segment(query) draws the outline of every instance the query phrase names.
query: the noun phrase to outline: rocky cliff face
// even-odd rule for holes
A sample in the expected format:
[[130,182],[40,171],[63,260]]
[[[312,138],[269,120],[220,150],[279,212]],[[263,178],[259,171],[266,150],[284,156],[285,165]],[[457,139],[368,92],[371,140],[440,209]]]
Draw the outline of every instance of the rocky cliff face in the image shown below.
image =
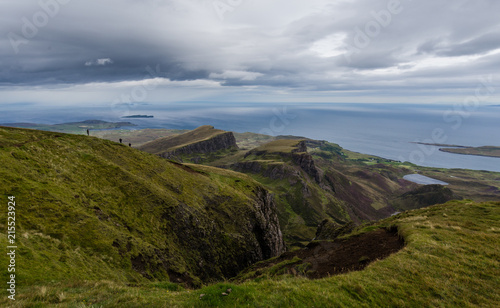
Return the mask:
[[266,190],[260,187],[256,192],[255,223],[253,228],[253,232],[260,247],[258,257],[261,259],[267,259],[281,254],[286,250],[277,214],[276,205],[273,196]]
[[292,153],[292,159],[294,163],[301,167],[302,171],[303,170],[310,176],[318,183],[320,183],[321,178],[321,174],[320,170],[316,167],[313,159],[311,155],[306,152],[301,152],[303,153]]
[[[176,234],[181,251],[186,253],[181,253],[182,257],[190,261],[190,271],[197,277],[206,282],[229,278],[237,275],[239,271],[254,263],[279,255],[285,251],[285,246],[278,219],[276,207],[272,195],[261,187],[255,187],[254,196],[249,207],[241,208],[236,201],[234,207],[242,211],[237,213],[234,208],[230,209],[219,207],[219,196],[213,199],[205,198],[206,204],[205,209],[193,209],[180,204],[175,208],[168,209],[163,215],[168,224],[167,233],[172,232]],[[188,277],[182,277],[182,273],[177,273],[171,270],[168,274],[182,282],[190,282]]]
[[192,143],[187,145],[161,154],[162,157],[170,159],[184,155],[203,154],[213,153],[221,150],[236,149],[238,148],[235,137],[232,132],[228,132],[221,134],[217,135],[207,140]]

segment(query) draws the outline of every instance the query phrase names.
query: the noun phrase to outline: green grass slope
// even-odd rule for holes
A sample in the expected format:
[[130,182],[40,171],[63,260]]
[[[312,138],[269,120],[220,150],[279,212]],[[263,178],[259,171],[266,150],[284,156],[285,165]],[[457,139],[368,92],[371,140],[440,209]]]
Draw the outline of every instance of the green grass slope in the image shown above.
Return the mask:
[[[315,280],[293,275],[275,275],[271,272],[255,280],[242,283],[217,283],[198,290],[183,290],[168,284],[151,283],[132,286],[111,281],[83,282],[72,284],[58,282],[35,286],[20,286],[18,300],[12,307],[145,307],[364,307],[498,307],[500,300],[499,290],[500,284],[500,202],[475,203],[466,200],[449,202],[445,204],[407,212],[358,229],[357,233],[364,233],[383,227],[396,226],[407,244],[402,250],[384,259],[369,264],[364,270]],[[4,296],[0,303],[7,304]]]
[[[272,198],[260,185],[245,175],[209,167],[199,171],[117,143],[92,137],[0,127],[0,195],[5,207],[0,213],[0,246],[7,247],[7,196],[16,196],[16,212],[17,278],[21,286],[58,281],[106,280],[133,283],[155,280],[177,282],[194,285],[235,275],[242,267],[282,251],[283,245]],[[7,266],[7,258],[4,252],[0,258],[0,264]],[[1,279],[6,281],[7,271],[2,271]]]

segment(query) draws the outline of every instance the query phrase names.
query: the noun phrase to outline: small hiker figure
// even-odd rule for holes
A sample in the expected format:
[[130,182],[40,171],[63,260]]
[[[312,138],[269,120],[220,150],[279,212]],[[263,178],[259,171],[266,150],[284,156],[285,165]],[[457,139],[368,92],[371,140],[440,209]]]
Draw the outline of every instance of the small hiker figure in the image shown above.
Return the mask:
[[90,132],[88,128],[87,130],[87,136],[88,134],[88,137]]
[[131,147],[131,143],[129,143],[129,147]]
[[122,139],[120,137],[119,142],[122,143]]

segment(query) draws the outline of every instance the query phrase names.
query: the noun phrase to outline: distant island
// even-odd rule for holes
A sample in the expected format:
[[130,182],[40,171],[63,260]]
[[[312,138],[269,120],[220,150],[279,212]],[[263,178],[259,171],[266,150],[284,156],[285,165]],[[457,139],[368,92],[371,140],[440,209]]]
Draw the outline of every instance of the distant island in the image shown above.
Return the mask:
[[154,118],[154,116],[152,115],[132,115],[128,116],[124,116],[121,118]]

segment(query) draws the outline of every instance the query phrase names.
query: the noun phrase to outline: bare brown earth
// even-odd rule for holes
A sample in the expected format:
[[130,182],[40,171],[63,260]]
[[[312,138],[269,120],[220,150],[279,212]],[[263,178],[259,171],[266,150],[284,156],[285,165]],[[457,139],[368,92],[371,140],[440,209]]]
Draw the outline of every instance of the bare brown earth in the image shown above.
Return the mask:
[[305,276],[311,279],[317,279],[321,278],[353,271],[358,271],[363,269],[373,261],[383,259],[398,251],[404,247],[404,240],[397,234],[397,230],[394,228],[390,230],[379,229],[365,233],[331,241],[314,241],[307,245],[306,248],[295,251],[283,253],[280,257],[258,263],[244,271],[240,276],[244,280],[258,277],[266,273],[271,275],[278,274],[288,274]]

